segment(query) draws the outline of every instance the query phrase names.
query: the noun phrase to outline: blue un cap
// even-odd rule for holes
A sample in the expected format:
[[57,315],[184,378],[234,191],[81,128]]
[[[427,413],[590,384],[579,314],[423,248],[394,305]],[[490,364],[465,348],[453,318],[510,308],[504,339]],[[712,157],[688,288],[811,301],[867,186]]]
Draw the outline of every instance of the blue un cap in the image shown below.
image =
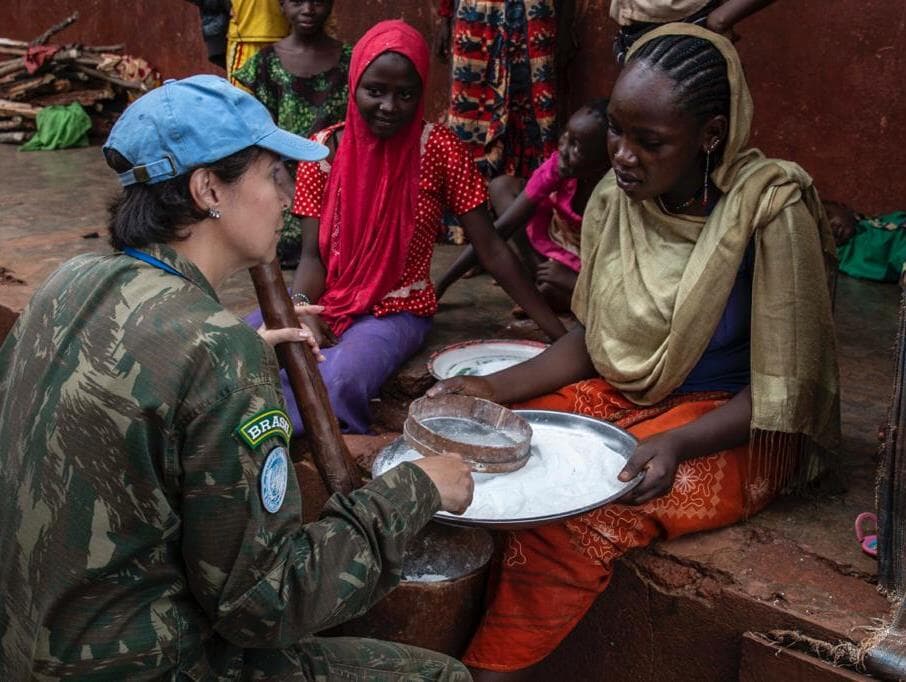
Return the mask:
[[160,87],[142,96],[126,109],[113,127],[103,149],[114,149],[134,166],[118,176],[124,187],[140,182],[154,184],[183,174],[199,166],[215,162],[250,146],[262,147],[286,158],[299,161],[317,161],[326,157],[328,150],[322,145],[278,128],[263,104],[249,94],[233,86],[226,79],[211,75],[199,75],[180,80],[168,80]]

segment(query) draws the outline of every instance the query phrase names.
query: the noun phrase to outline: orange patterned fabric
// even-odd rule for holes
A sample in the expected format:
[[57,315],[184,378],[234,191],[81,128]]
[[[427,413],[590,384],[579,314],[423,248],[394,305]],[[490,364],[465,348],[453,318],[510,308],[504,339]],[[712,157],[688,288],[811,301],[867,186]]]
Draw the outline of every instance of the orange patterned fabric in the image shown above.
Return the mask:
[[[468,666],[495,671],[512,671],[527,667],[546,657],[578,623],[610,581],[615,560],[633,548],[644,547],[654,541],[732,524],[764,506],[776,493],[777,485],[770,485],[757,501],[746,500],[745,486],[750,447],[745,445],[681,463],[670,494],[639,506],[611,504],[565,522],[507,534],[503,556],[492,572],[489,606],[463,660]],[[633,404],[601,378],[575,383],[554,393],[513,407],[567,411],[605,419],[626,429],[641,439],[687,424],[725,403],[730,396],[725,393],[699,393],[674,395],[655,405],[641,407]]]

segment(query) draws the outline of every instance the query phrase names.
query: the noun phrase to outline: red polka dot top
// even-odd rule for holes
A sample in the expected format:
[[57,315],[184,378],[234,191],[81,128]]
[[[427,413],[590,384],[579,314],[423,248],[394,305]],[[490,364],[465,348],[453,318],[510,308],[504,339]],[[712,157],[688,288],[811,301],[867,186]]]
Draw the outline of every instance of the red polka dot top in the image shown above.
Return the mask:
[[[476,168],[469,150],[450,130],[441,125],[425,123],[422,139],[422,155],[416,207],[416,225],[407,252],[399,256],[405,258],[405,265],[399,281],[371,310],[376,318],[405,311],[423,317],[433,316],[437,310],[437,301],[430,275],[430,266],[435,242],[442,229],[442,216],[445,208],[458,217],[488,202],[485,180]],[[324,191],[331,166],[327,160],[319,162],[299,163],[292,212],[299,216],[320,218]],[[314,134],[313,139],[323,144],[343,126],[342,122]],[[332,229],[336,231],[340,228],[336,224]]]

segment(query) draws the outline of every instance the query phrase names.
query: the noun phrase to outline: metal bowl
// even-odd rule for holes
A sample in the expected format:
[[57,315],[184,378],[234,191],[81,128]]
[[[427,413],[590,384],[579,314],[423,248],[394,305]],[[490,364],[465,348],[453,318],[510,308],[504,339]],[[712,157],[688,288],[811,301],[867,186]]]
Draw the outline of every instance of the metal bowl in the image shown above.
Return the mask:
[[494,339],[490,340],[476,340],[461,342],[449,345],[432,354],[427,363],[429,372],[438,380],[459,376],[483,376],[529,360],[544,351],[548,346],[544,343],[532,340],[514,339]]
[[[621,468],[634,451],[637,445],[635,437],[613,424],[591,417],[569,413],[544,410],[514,410],[517,414],[528,422],[536,436],[565,440],[576,436],[585,440],[590,448],[601,447],[602,456],[615,458],[612,463],[614,469]],[[640,474],[631,481],[617,484],[612,480],[602,481],[602,495],[586,500],[575,500],[563,508],[550,513],[506,518],[484,518],[470,514],[469,509],[462,516],[439,511],[434,517],[438,521],[455,525],[481,527],[504,530],[536,527],[566,519],[589,511],[619,499],[640,482],[644,474]],[[418,458],[418,453],[411,448],[403,438],[399,438],[383,450],[373,462],[372,475],[377,476],[400,462]],[[511,477],[515,474],[497,474],[493,476],[478,474],[476,478],[476,500],[483,487],[493,478],[500,476]],[[544,455],[558,456],[556,447]],[[577,472],[576,484],[582,482],[582,472]],[[532,447],[533,456],[537,454]]]

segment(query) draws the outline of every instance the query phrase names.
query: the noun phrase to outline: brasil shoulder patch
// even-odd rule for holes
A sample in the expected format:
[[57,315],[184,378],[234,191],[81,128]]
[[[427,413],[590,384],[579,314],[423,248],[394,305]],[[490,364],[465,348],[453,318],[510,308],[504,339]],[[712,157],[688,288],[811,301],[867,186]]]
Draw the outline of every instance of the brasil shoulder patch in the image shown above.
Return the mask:
[[289,445],[293,430],[291,421],[285,412],[279,409],[267,409],[256,414],[237,428],[236,432],[242,440],[246,442],[252,449],[256,449],[264,440],[275,436],[283,439],[285,445]]

